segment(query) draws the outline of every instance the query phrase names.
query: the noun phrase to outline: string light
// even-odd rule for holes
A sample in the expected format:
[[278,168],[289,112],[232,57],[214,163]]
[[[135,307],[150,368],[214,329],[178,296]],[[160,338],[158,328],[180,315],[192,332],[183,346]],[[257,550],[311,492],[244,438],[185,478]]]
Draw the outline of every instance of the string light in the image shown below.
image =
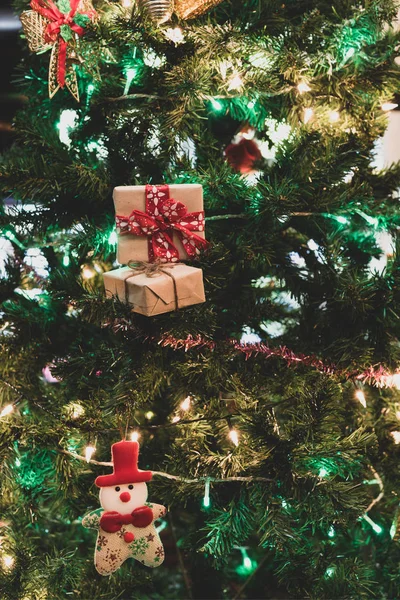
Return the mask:
[[207,478],[205,482],[205,487],[203,501],[203,507],[205,508],[209,508],[211,503],[210,500],[210,479]]
[[213,98],[210,102],[213,109],[217,112],[219,112],[223,110],[223,104],[219,101]]
[[82,278],[86,280],[91,279],[96,276],[96,271],[91,267],[88,265],[86,265],[82,267]]
[[69,417],[73,419],[77,419],[82,416],[85,412],[85,409],[78,403],[71,403],[67,406]]
[[246,576],[251,574],[255,570],[257,566],[257,562],[252,560],[249,556],[247,552],[247,548],[243,547],[239,547],[242,557],[242,564],[237,567],[236,572],[240,575]]
[[395,445],[400,444],[400,431],[392,431],[391,434],[393,438]]
[[243,85],[243,81],[238,73],[234,73],[236,74],[233,74],[228,83],[228,89],[229,91],[233,90],[237,90],[241,88]]
[[311,88],[306,81],[302,81],[297,85],[297,89],[300,94],[301,94],[312,91],[311,90]]
[[140,436],[140,433],[136,430],[135,430],[131,433],[130,438],[131,436],[131,441],[137,442]]
[[125,97],[128,93],[131,85],[135,78],[138,73],[138,67],[136,66],[131,66],[125,71],[126,81],[123,94]]
[[108,237],[107,241],[110,246],[116,246],[118,239],[118,237],[115,229],[113,230],[112,230]]
[[132,0],[121,0],[121,4],[123,8],[131,8],[132,6]]
[[255,106],[255,101],[252,100],[248,102],[247,105],[247,106],[249,109],[253,109]]
[[93,446],[87,446],[85,449],[85,458],[87,463],[89,463],[92,457],[96,450],[97,449]]
[[328,531],[328,537],[331,538],[335,537],[335,530],[333,526],[332,525]]
[[239,445],[239,438],[238,433],[235,429],[231,429],[229,432],[228,436],[229,438],[236,447]]
[[164,31],[164,34],[166,38],[170,40],[176,45],[178,45],[184,42],[185,38],[181,28],[179,27],[175,27],[173,28],[169,28]]
[[13,404],[9,404],[5,406],[0,413],[0,418],[2,418],[12,413],[14,409],[14,408]]
[[303,120],[304,124],[306,124],[310,121],[313,116],[314,112],[312,108],[310,107],[306,108],[305,108],[303,112]]
[[148,420],[150,420],[155,416],[154,412],[150,411],[147,411],[145,414],[145,418]]
[[386,102],[381,105],[381,109],[385,112],[391,111],[398,107],[398,103]]
[[367,514],[363,516],[363,519],[370,524],[375,533],[379,534],[383,532],[383,528],[372,520]]
[[355,398],[361,403],[364,408],[366,408],[367,405],[365,395],[363,391],[359,389],[355,391]]
[[62,143],[69,147],[71,146],[71,142],[70,135],[73,130],[77,125],[79,116],[77,111],[71,109],[67,109],[62,111],[60,115],[60,119],[56,126],[59,132],[59,138]]
[[324,478],[328,475],[328,471],[324,468],[322,468],[319,470],[318,477],[320,478]]
[[5,568],[9,570],[12,569],[13,566],[15,562],[15,558],[10,555],[5,555],[2,557],[2,561],[3,563]]
[[156,530],[158,534],[164,530],[168,525],[167,521],[164,519],[162,519],[160,523],[156,528]]
[[187,396],[182,402],[180,405],[181,410],[186,411],[187,411],[190,409],[191,403],[191,396]]
[[176,423],[180,421],[180,417],[176,415],[172,418],[172,423]]
[[68,253],[65,253],[62,260],[62,263],[64,267],[68,267],[70,264],[70,257]]
[[335,573],[335,568],[333,567],[328,567],[325,572],[325,576],[329,578],[333,576]]
[[331,123],[335,123],[339,121],[340,119],[340,115],[339,111],[333,110],[329,112],[329,119]]

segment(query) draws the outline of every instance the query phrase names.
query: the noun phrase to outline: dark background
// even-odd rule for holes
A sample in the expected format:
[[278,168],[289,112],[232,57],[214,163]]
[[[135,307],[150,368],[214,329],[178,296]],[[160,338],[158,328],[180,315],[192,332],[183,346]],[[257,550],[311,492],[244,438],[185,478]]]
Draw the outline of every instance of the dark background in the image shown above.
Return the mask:
[[13,117],[17,109],[21,104],[23,100],[14,81],[16,77],[16,67],[20,58],[20,48],[19,35],[20,21],[15,15],[11,6],[11,0],[0,0],[0,153],[11,144],[13,135],[12,132],[12,123]]

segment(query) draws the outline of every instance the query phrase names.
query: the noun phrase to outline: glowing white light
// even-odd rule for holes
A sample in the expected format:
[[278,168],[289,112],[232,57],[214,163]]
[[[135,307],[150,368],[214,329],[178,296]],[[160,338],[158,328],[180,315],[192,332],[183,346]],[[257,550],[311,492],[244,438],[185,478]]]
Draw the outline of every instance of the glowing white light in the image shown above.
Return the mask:
[[77,126],[78,118],[78,112],[72,109],[68,109],[62,111],[60,115],[60,120],[57,125],[59,132],[59,138],[62,143],[69,147],[71,146],[70,132]]
[[339,111],[332,110],[329,114],[329,119],[331,123],[335,123],[339,121],[340,119],[340,115]]
[[235,73],[230,79],[228,85],[228,90],[236,90],[240,89],[243,85],[243,81],[238,73]]
[[165,64],[166,60],[166,59],[165,55],[158,55],[151,49],[143,52],[143,61],[146,66],[148,66],[152,68],[159,68]]
[[132,7],[132,0],[121,0],[121,3],[124,8],[128,8]]
[[205,490],[203,500],[203,504],[204,508],[209,508],[210,506],[210,480],[211,479],[207,478],[205,484]]
[[367,405],[365,395],[363,391],[361,390],[356,390],[355,394],[355,398],[361,403],[364,408],[366,408]]
[[398,107],[398,103],[386,102],[381,105],[381,109],[385,112],[387,112],[393,110]]
[[181,28],[179,27],[175,27],[173,28],[169,28],[164,31],[164,34],[166,38],[171,40],[175,45],[179,45],[185,41],[185,38]]
[[24,260],[27,265],[34,269],[39,276],[43,277],[47,277],[48,273],[48,263],[46,258],[39,248],[28,248]]
[[385,231],[378,231],[375,235],[375,240],[380,249],[384,252],[387,257],[393,256],[395,247],[395,242],[393,236],[389,232]]
[[150,411],[147,411],[145,414],[145,418],[148,420],[150,420],[155,416],[154,412]]
[[181,410],[186,411],[187,411],[190,409],[191,403],[191,398],[192,397],[188,396],[182,402],[180,405]]
[[241,343],[252,343],[252,344],[261,342],[261,339],[259,335],[252,331],[250,327],[246,327],[243,329],[243,333],[240,340]]
[[0,237],[0,276],[3,277],[6,275],[6,264],[10,257],[14,257],[14,249],[12,244],[10,240],[6,237]]
[[130,437],[131,437],[131,441],[137,442],[140,436],[140,433],[136,430],[134,431],[132,431]]
[[70,418],[74,419],[78,419],[80,417],[85,413],[85,409],[78,403],[71,403],[68,407]]
[[235,429],[231,429],[228,435],[229,438],[235,446],[238,446],[239,444],[239,438],[238,433]]
[[400,419],[400,411],[396,411],[396,416],[399,421]]
[[14,409],[14,408],[13,404],[9,404],[5,406],[0,413],[0,418],[2,418],[12,413]]
[[85,449],[85,458],[87,462],[88,463],[89,463],[92,457],[96,450],[97,449],[93,446],[87,446]]
[[310,121],[313,116],[314,112],[312,108],[310,107],[306,108],[305,108],[303,112],[303,120],[304,124],[306,124]]
[[176,415],[176,417],[175,415],[172,419],[172,423],[176,423],[180,421],[180,417]]
[[95,270],[88,266],[84,266],[82,270],[82,275],[83,279],[87,280],[93,278],[96,274]]
[[308,85],[306,81],[302,81],[297,85],[297,89],[300,94],[306,93],[311,91],[311,87]]
[[12,569],[13,566],[15,561],[14,557],[13,557],[9,555],[4,555],[2,558],[3,563],[5,568],[8,569]]
[[400,444],[400,431],[392,431],[391,434],[393,438],[395,444]]

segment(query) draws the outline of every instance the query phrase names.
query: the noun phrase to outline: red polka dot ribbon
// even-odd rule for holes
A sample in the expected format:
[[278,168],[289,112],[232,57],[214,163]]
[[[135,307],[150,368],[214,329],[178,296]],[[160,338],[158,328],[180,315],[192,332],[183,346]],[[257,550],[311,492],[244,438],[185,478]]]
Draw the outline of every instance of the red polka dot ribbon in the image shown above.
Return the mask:
[[134,209],[128,217],[117,215],[116,219],[117,231],[120,235],[129,234],[148,237],[149,247],[149,262],[159,261],[164,262],[178,262],[180,258],[179,252],[174,243],[172,238],[174,230],[177,233],[188,256],[193,259],[208,246],[208,242],[194,232],[204,232],[204,211],[188,213],[187,208],[184,204],[169,197],[169,185],[146,185],[146,212]]

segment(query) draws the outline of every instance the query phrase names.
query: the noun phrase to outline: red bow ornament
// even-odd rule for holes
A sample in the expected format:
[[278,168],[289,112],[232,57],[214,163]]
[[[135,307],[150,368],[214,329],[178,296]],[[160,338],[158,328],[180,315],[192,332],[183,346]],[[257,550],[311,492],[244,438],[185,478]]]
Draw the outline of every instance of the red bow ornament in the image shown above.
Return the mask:
[[120,530],[122,526],[130,524],[139,528],[145,528],[153,522],[154,517],[151,507],[143,506],[136,509],[131,514],[122,514],[116,511],[107,511],[103,513],[100,519],[100,525],[103,530],[109,533],[114,533]]
[[97,14],[89,0],[60,0],[56,3],[52,0],[31,0],[30,6],[32,10],[23,12],[20,17],[27,39],[30,50],[34,52],[43,52],[51,48],[51,52],[49,68],[49,95],[51,99],[59,89],[66,86],[74,97],[79,101],[79,94],[76,73],[72,63],[76,58],[77,39],[82,37],[89,22],[97,19]]
[[134,209],[128,217],[117,215],[116,219],[117,231],[120,235],[131,234],[139,236],[147,236],[149,244],[149,263],[158,260],[165,262],[178,262],[180,258],[178,249],[175,245],[172,238],[174,230],[177,234],[187,255],[191,258],[195,258],[208,246],[208,242],[203,238],[195,233],[204,231],[204,211],[188,213],[185,205],[169,197],[169,185],[156,186],[146,185],[146,212]]

